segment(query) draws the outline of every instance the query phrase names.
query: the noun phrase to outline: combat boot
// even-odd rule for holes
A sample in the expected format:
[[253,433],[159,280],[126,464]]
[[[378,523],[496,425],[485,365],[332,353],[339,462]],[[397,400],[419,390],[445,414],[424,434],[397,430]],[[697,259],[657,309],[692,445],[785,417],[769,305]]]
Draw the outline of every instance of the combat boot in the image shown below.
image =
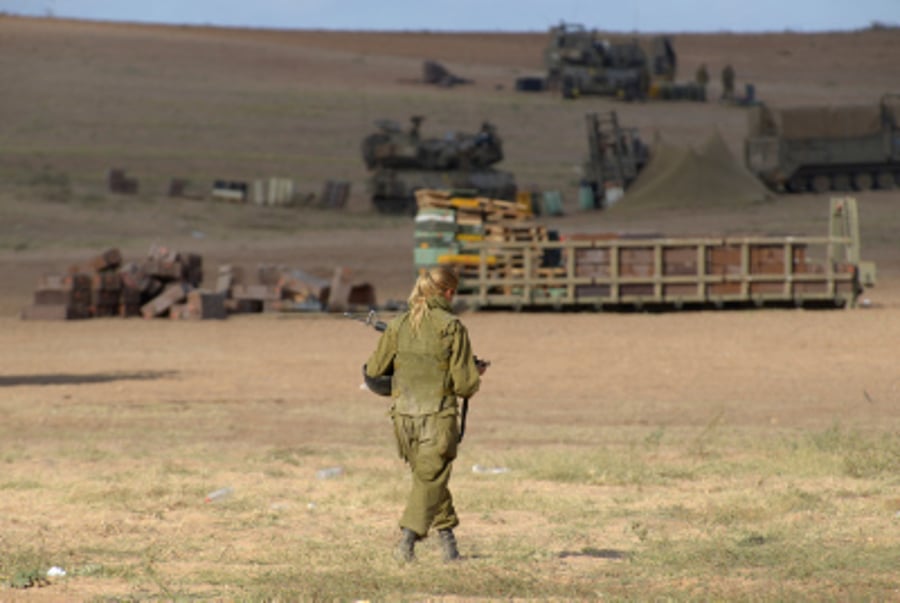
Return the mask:
[[458,551],[457,544],[453,530],[448,528],[439,530],[440,543],[443,554],[443,561],[448,562],[458,560],[460,556]]
[[395,548],[394,555],[397,560],[403,563],[407,563],[412,562],[415,558],[414,550],[415,544],[418,539],[418,535],[410,529],[402,528],[402,534],[401,539]]

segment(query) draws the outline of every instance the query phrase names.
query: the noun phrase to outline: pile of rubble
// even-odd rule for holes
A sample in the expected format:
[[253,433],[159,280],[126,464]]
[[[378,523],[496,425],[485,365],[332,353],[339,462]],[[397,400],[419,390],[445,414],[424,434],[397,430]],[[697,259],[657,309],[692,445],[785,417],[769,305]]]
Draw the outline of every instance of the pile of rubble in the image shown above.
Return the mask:
[[367,310],[376,306],[374,287],[366,283],[353,284],[348,269],[338,267],[329,281],[283,266],[260,265],[253,283],[241,267],[230,265],[220,266],[213,291],[201,287],[204,278],[202,256],[192,253],[183,253],[155,244],[142,262],[124,262],[119,248],[110,248],[83,265],[71,266],[65,274],[47,274],[41,277],[31,304],[20,312],[23,319],[62,320],[107,317],[130,317],[184,319],[225,319],[229,314],[277,311],[324,311],[337,312]]

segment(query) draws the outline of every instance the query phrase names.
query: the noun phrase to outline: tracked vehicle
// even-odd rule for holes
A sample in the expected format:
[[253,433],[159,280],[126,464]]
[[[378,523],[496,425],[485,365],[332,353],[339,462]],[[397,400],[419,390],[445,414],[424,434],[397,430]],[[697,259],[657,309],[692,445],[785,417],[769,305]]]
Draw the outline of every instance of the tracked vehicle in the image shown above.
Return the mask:
[[771,189],[793,193],[880,189],[892,189],[900,185],[900,95],[884,95],[879,104],[868,106],[771,108],[761,105],[751,109],[748,136],[745,142],[745,165]]
[[512,200],[517,192],[513,174],[492,167],[503,159],[502,142],[493,125],[486,121],[475,134],[452,132],[441,138],[424,138],[420,132],[423,117],[412,116],[409,129],[404,129],[395,121],[384,119],[376,121],[377,131],[364,138],[361,148],[362,156],[369,174],[367,186],[373,204],[379,212],[390,214],[414,214],[416,209],[415,192],[420,189],[463,189],[494,198]]

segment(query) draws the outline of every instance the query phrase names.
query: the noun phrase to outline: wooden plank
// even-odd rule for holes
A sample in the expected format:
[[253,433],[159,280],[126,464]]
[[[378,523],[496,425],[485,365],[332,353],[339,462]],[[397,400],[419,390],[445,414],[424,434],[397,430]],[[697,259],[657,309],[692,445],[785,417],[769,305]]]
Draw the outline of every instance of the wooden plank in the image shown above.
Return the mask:
[[142,306],[141,311],[142,316],[147,319],[162,315],[167,312],[171,306],[183,300],[186,295],[186,286],[181,283],[173,283],[166,286],[163,292]]

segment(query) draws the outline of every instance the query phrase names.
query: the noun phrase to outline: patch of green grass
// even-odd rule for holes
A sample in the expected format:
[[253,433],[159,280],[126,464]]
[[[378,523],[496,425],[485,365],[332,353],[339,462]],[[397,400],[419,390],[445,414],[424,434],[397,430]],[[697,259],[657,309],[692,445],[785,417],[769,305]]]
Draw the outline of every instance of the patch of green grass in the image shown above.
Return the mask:
[[826,430],[808,435],[806,440],[795,444],[794,449],[800,452],[805,448],[816,452],[821,458],[815,460],[815,464],[821,466],[823,460],[831,458],[834,464],[839,467],[845,475],[857,478],[872,478],[896,476],[900,471],[900,434],[894,433],[865,434],[856,430],[845,429],[836,424]]
[[282,479],[286,478],[293,477],[293,473],[284,469],[280,467],[270,467],[265,469],[264,470],[264,474],[268,477],[278,479]]
[[9,249],[15,251],[23,251],[27,250],[33,246],[33,242],[31,241],[19,239],[8,239],[2,238],[0,241],[0,249]]
[[858,571],[875,576],[889,576],[900,562],[900,553],[891,544],[859,548],[825,538],[810,538],[802,530],[768,530],[763,532],[728,532],[705,538],[675,540],[665,539],[648,541],[645,548],[636,556],[635,563],[641,566],[664,568],[674,575],[713,576],[736,575],[744,572],[758,580],[762,578],[788,580],[796,579],[845,580]]
[[273,448],[266,451],[262,456],[263,462],[269,462],[274,461],[295,467],[302,466],[301,459],[314,455],[316,452],[309,448],[301,447],[297,448],[291,447]]
[[13,547],[7,543],[3,543],[4,552],[0,556],[0,579],[7,585],[13,588],[20,589],[41,586],[46,583],[46,572],[52,565],[48,552],[42,548],[26,547],[20,549]]
[[20,480],[16,480],[0,483],[0,490],[30,490],[41,489],[45,486],[39,482],[32,480],[22,479]]
[[[893,445],[883,434],[831,429],[820,432],[750,432],[719,425],[704,435],[704,455],[695,454],[699,429],[638,429],[603,439],[604,446],[522,446],[478,452],[481,464],[510,468],[502,474],[477,474],[459,468],[451,486],[464,524],[458,532],[464,563],[443,565],[433,536],[417,546],[418,561],[411,567],[397,565],[389,555],[394,535],[393,513],[401,510],[410,483],[396,464],[372,462],[369,451],[347,448],[273,446],[234,451],[226,470],[235,477],[236,493],[229,499],[204,507],[203,494],[221,485],[217,447],[177,447],[138,470],[131,461],[73,484],[63,506],[111,513],[110,528],[91,543],[74,543],[68,560],[50,556],[54,564],[71,566],[70,579],[108,580],[112,591],[137,600],[419,600],[445,597],[495,599],[612,600],[889,600],[895,592],[891,573],[900,561],[890,542],[874,527],[897,512],[883,472],[860,478],[843,471],[846,454]],[[171,526],[195,519],[199,508],[209,515],[201,539]],[[334,465],[345,467],[343,476],[330,480],[316,480],[315,469]],[[7,488],[28,487],[27,480],[6,480]],[[96,449],[118,450],[102,440],[90,444]],[[93,463],[84,463],[85,476],[97,470]],[[263,478],[247,487],[246,475]],[[211,546],[209,529],[219,536]]]
[[715,445],[721,441],[722,433],[721,427],[723,422],[724,411],[720,411],[714,416],[710,420],[700,433],[696,436],[690,444],[690,452],[695,456],[706,459],[714,455]]
[[647,453],[632,448],[624,449],[591,448],[586,450],[558,449],[550,449],[537,452],[531,451],[510,461],[510,465],[514,470],[522,472],[529,477],[540,480],[597,485],[645,485],[653,483],[662,483],[670,479],[693,478],[693,472],[685,467],[675,467],[665,466],[652,460]]
[[87,445],[81,448],[72,450],[67,453],[71,454],[71,458],[87,462],[95,463],[99,463],[109,459],[116,455],[110,451],[106,450],[91,445]]
[[373,600],[417,601],[438,597],[471,597],[500,599],[521,598],[530,599],[550,597],[564,600],[593,599],[598,593],[595,581],[586,577],[576,578],[564,584],[549,588],[540,575],[527,570],[527,566],[508,567],[494,559],[476,559],[453,565],[445,565],[432,559],[418,561],[414,567],[379,564],[366,570],[357,564],[322,569],[311,566],[296,566],[283,570],[264,573],[247,585],[248,599],[253,600]]
[[58,171],[49,166],[45,166],[33,174],[28,185],[37,191],[39,195],[48,201],[64,203],[69,202],[72,198],[73,193],[71,180],[68,174]]
[[169,459],[163,462],[160,468],[160,473],[165,476],[171,476],[188,477],[198,475],[199,472],[187,466],[181,462]]

